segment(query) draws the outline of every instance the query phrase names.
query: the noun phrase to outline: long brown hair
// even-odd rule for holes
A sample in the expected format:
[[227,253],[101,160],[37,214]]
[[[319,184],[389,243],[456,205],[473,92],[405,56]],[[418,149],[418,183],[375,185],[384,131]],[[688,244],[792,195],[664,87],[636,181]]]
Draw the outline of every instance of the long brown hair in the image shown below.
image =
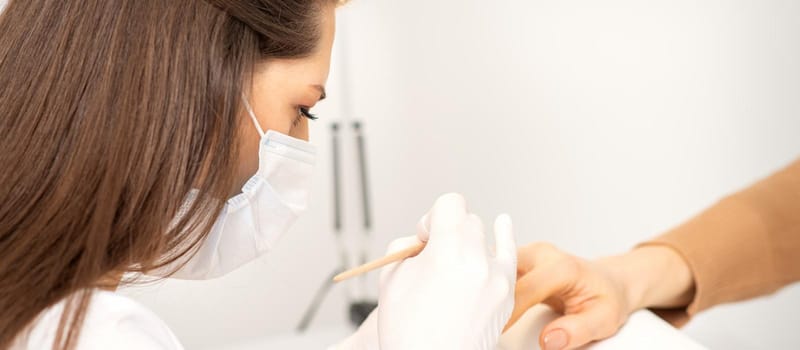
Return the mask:
[[[322,0],[147,0],[11,0],[0,17],[0,349],[8,348],[35,320],[40,311],[66,299],[54,347],[66,349],[75,347],[92,291],[104,276],[123,271],[147,272],[170,264],[196,251],[233,188],[240,114],[240,99],[258,60],[302,57],[313,52],[320,35],[318,26]],[[172,222],[191,188],[200,191],[188,213],[177,222]]]

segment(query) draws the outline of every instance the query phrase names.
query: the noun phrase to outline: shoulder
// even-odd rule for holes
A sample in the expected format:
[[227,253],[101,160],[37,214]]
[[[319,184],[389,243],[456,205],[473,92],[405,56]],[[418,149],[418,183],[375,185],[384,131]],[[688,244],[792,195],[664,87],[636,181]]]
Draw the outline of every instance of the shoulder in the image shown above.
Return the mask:
[[[77,350],[112,349],[155,349],[174,350],[183,349],[175,336],[161,319],[151,311],[133,300],[112,292],[98,291],[93,294],[80,335]],[[63,302],[47,310],[42,314],[29,334],[27,343],[29,349],[51,348],[63,308]]]

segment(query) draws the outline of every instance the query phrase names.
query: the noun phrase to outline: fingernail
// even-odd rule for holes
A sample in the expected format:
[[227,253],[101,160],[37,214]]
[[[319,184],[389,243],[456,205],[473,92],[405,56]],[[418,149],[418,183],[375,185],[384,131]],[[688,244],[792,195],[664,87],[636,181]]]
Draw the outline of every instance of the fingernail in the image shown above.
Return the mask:
[[568,342],[568,336],[566,332],[562,329],[557,329],[549,332],[545,335],[544,340],[544,350],[559,350],[563,349],[567,346]]

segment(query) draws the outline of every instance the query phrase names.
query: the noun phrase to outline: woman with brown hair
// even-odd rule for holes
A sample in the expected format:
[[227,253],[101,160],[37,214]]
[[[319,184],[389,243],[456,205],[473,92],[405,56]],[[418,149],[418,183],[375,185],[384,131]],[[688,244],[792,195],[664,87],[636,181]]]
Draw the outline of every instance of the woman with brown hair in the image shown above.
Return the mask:
[[[182,347],[165,324],[139,304],[108,291],[137,281],[120,278],[125,273],[144,273],[163,277],[216,278],[268,251],[304,208],[315,151],[307,141],[310,109],[324,97],[333,40],[336,0],[81,0],[11,0],[0,17],[0,168],[0,348],[112,349],[178,349]],[[487,254],[480,220],[468,213],[463,199],[456,194],[440,197],[423,222],[419,236],[395,242],[393,250],[422,238],[430,243],[414,262],[391,265],[382,278],[379,310],[343,347],[397,349],[493,347],[513,307],[515,251],[509,218],[502,216],[496,224],[497,255]]]

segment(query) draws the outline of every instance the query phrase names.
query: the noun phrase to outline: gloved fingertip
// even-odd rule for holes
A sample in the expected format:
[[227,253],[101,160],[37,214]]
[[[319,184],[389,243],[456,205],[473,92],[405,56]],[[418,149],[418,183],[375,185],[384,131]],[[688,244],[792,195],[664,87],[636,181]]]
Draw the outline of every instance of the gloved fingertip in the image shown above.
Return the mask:
[[511,217],[507,214],[500,214],[495,220],[494,224],[495,246],[495,255],[497,259],[506,262],[516,265],[516,256],[517,258],[516,244]]
[[428,214],[431,216],[429,229],[440,226],[458,223],[467,215],[466,200],[463,195],[456,193],[448,193],[438,197]]
[[454,192],[450,192],[452,193],[447,193],[442,195],[438,197],[434,204],[434,207],[441,206],[454,206],[458,208],[464,209],[466,212],[466,200],[462,194]]
[[418,220],[416,234],[418,239],[423,242],[427,242],[430,236],[430,215],[426,213],[419,221]]
[[506,230],[511,230],[512,225],[512,221],[510,215],[506,213],[505,213],[498,215],[495,221],[495,230],[496,232],[501,230],[508,231]]

